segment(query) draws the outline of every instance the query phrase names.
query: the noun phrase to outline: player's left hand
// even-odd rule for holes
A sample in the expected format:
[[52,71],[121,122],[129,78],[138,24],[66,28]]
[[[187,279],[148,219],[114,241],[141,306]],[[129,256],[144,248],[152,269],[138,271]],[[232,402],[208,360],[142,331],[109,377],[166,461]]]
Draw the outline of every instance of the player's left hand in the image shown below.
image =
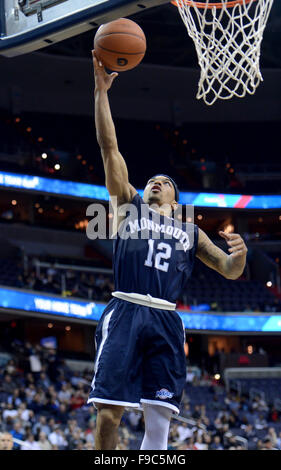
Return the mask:
[[246,256],[248,250],[242,238],[239,234],[232,233],[228,233],[221,231],[219,231],[219,235],[226,240],[226,241],[230,248],[227,250],[230,252],[230,256],[233,258],[237,258],[242,256]]
[[111,87],[112,84],[114,80],[118,75],[118,73],[117,72],[113,72],[109,74],[106,71],[104,66],[98,59],[94,50],[92,50],[92,54],[94,70],[95,84],[95,90],[103,91],[107,92]]

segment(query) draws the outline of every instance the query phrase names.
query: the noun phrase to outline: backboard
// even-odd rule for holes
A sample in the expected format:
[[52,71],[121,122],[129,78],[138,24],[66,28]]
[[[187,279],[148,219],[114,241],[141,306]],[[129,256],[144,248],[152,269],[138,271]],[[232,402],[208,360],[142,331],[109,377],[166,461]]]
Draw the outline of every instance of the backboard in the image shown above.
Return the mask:
[[70,0],[2,0],[0,3],[0,54],[8,57],[12,57],[31,52],[48,46],[49,45],[98,27],[101,24],[124,16],[128,16],[144,9],[167,3],[167,0]]

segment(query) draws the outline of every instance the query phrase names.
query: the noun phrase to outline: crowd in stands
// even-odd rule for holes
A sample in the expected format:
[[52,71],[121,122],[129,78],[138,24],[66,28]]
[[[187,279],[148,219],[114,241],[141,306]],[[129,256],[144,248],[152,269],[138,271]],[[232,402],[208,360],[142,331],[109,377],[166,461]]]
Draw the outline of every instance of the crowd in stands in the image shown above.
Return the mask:
[[[80,372],[72,371],[56,349],[49,349],[41,345],[15,340],[11,347],[9,360],[1,361],[0,372],[0,448],[9,447],[10,435],[13,439],[13,450],[94,450],[96,418],[96,411],[93,405],[86,405],[93,371],[86,369]],[[169,449],[186,450],[239,450],[254,449],[261,450],[272,449],[281,450],[281,427],[280,412],[270,403],[258,396],[240,395],[233,391],[227,392],[225,386],[216,381],[205,370],[196,376],[188,367],[186,385],[179,419],[172,418],[169,440]],[[144,424],[142,412],[130,409],[125,411],[119,431],[118,450],[139,449],[144,431]]]
[[[260,139],[253,153],[253,139],[248,138],[254,133],[262,136],[264,132],[257,132],[257,123],[245,123],[242,129],[239,124],[232,123],[231,129],[226,124],[221,127],[220,144],[213,137],[217,131],[218,123],[203,123],[200,127],[195,123],[182,123],[179,127],[169,123],[162,123],[121,119],[115,118],[115,124],[120,148],[125,156],[129,171],[133,176],[133,184],[142,187],[149,176],[147,168],[153,175],[160,170],[174,177],[181,189],[187,188],[191,191],[211,188],[215,191],[248,192],[279,192],[279,182],[276,177],[279,167],[275,170],[275,180],[269,167],[267,180],[263,156],[268,150],[268,142],[271,141],[271,163],[278,164],[277,139],[279,128],[272,125],[266,130],[271,139]],[[19,116],[15,116],[3,110],[0,114],[0,132],[5,138],[0,141],[0,151],[3,170],[39,175],[98,184],[104,184],[104,175],[101,157],[99,148],[93,130],[93,122],[92,117],[37,113],[23,113]],[[243,147],[239,146],[238,140],[231,150],[228,144],[233,135],[233,127],[243,140]],[[239,163],[248,164],[248,171],[252,177],[241,179],[239,172]],[[264,177],[253,181],[253,175],[260,165]],[[137,167],[137,172],[133,171],[134,162],[143,162]],[[41,153],[47,153],[48,158],[42,160]],[[61,165],[58,171],[54,169],[56,164]],[[261,129],[264,131],[264,122]],[[12,154],[14,158],[8,158]]]
[[[103,302],[108,302],[114,289],[113,272],[102,270],[88,271],[82,266],[74,268],[70,263],[68,268],[59,268],[50,262],[48,267],[37,266],[39,259],[31,257],[27,267],[20,260],[6,259],[2,260],[0,272],[0,285],[5,285],[53,294]],[[255,281],[240,279],[234,282],[226,279],[214,271],[210,270],[200,262],[196,261],[193,273],[188,281],[186,288],[178,302],[178,308],[188,310],[200,305],[206,305],[208,310],[221,312],[226,311],[255,312],[281,312],[281,300],[277,297],[264,285],[259,281]]]
[[62,271],[51,267],[49,268],[42,268],[38,274],[35,268],[25,274],[20,275],[19,280],[24,288],[71,297],[76,297],[84,299],[102,301],[107,302],[111,297],[111,293],[114,289],[113,276],[101,273],[90,273],[68,269]]

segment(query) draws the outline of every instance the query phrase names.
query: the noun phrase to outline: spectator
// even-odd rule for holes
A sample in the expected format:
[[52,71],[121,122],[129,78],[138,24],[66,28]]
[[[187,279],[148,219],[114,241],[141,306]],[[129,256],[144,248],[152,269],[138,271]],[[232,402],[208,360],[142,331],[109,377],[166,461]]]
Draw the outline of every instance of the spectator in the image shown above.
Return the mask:
[[88,426],[85,431],[85,437],[86,443],[90,443],[93,445],[94,445],[95,439],[95,423],[92,421],[91,420],[88,424]]
[[38,387],[42,387],[44,389],[48,389],[48,388],[51,384],[51,382],[46,373],[45,372],[41,372],[37,381],[36,384]]
[[275,407],[276,406],[272,405],[269,411],[267,420],[275,423],[278,422],[279,418],[279,413]]
[[265,437],[269,437],[271,440],[273,447],[276,448],[277,446],[277,435],[275,429],[273,427],[269,427],[268,430],[267,436]]
[[[24,436],[24,428],[21,421],[19,420],[16,421],[15,420],[12,428],[10,432],[10,433],[14,439],[15,438],[19,440],[23,440]],[[19,444],[15,442],[14,445],[14,450],[18,450],[20,449],[20,445]]]
[[254,450],[263,450],[263,441],[260,439],[258,439],[256,443],[256,449]]
[[40,446],[39,446],[38,442],[36,442],[33,434],[31,433],[33,432],[28,432],[26,438],[23,442],[21,446],[21,450],[27,450],[31,451],[36,450],[41,450]]
[[203,439],[201,435],[197,433],[197,436],[194,443],[194,450],[208,450],[208,444],[204,442],[203,443]]
[[255,432],[253,424],[250,423],[246,425],[242,425],[241,428],[243,430],[242,437],[243,437],[249,440],[255,438],[256,436],[256,432]]
[[58,399],[61,401],[59,402],[64,402],[69,403],[70,400],[73,392],[73,390],[70,383],[68,382],[66,382],[62,384],[62,388],[61,389],[58,393]]
[[72,395],[71,397],[70,404],[70,408],[71,410],[75,410],[78,408],[79,408],[85,404],[85,398],[82,394],[80,390],[76,390]]
[[281,450],[281,431],[279,431],[276,441],[276,447],[279,449],[277,450]]
[[[85,388],[89,382],[88,371],[74,373],[66,364],[58,360],[56,350],[42,350],[35,345],[15,341],[11,344],[17,359],[0,368],[1,387],[6,376],[11,376],[16,388],[8,393],[1,392],[0,431],[9,431],[13,437],[22,441],[26,433],[25,444],[30,444],[33,448],[78,450],[91,449],[94,445],[94,433],[96,425],[96,412],[94,408],[85,406],[86,398]],[[209,376],[204,373],[197,383],[190,383],[183,397],[181,415],[197,421],[192,428],[185,423],[173,420],[169,437],[169,448],[181,450],[189,449],[198,450],[211,449],[220,450],[224,449],[243,450],[235,436],[228,432],[240,426],[242,436],[249,440],[250,447],[276,449],[281,449],[281,431],[278,438],[273,427],[268,427],[271,415],[272,406],[269,413],[264,410],[270,405],[258,397],[254,401],[249,397],[226,394],[222,384],[216,395]],[[118,449],[126,449],[135,448],[138,433],[143,431],[143,414],[135,411],[125,412],[120,428]],[[14,364],[22,364],[25,358],[29,359],[31,350],[40,356],[42,368],[37,381],[27,367],[23,372],[21,365],[13,370]],[[272,442],[271,446],[265,442],[255,441],[257,431],[268,429],[267,436]],[[52,379],[49,375],[50,356],[55,356],[57,375]],[[216,397],[217,416],[214,420],[214,409],[212,400]],[[23,450],[21,446],[14,444],[14,449]],[[258,429],[254,426],[262,423],[262,428]],[[53,443],[49,441],[48,436],[52,436]],[[35,439],[29,438],[32,433]],[[12,368],[7,371],[7,365]],[[10,384],[9,378],[6,384]]]
[[1,432],[0,435],[0,451],[3,450],[12,450],[13,446],[13,439],[12,435],[8,432]]
[[84,445],[83,450],[95,450],[94,443],[88,442],[87,441]]
[[12,359],[10,359],[6,365],[5,370],[4,368],[4,373],[6,373],[11,376],[15,373],[17,369],[16,368],[15,361]]
[[42,432],[47,435],[49,435],[51,430],[49,425],[47,423],[47,417],[43,415],[39,415],[38,420],[34,425],[32,429],[32,431],[35,435],[39,433],[37,432]]
[[192,418],[197,419],[201,417],[201,405],[195,405],[194,410],[192,414]]
[[263,450],[279,450],[273,446],[272,441],[270,437],[265,437],[262,442],[263,444],[262,448],[260,449]]
[[136,430],[139,428],[139,424],[141,419],[141,413],[138,412],[134,410],[131,410],[128,415],[128,421],[132,430]]
[[54,430],[50,433],[49,438],[50,443],[54,446],[57,446],[60,450],[64,450],[68,445],[67,440],[66,440],[63,432],[59,425],[55,425],[54,428]]
[[221,437],[219,435],[215,435],[213,438],[213,442],[211,443],[210,448],[212,450],[223,450],[223,447],[221,441]]
[[12,403],[7,403],[5,406],[5,407],[2,414],[3,420],[6,421],[10,418],[14,418],[18,417],[18,409],[14,408]]
[[29,409],[27,409],[27,405],[24,402],[20,404],[18,411],[18,415],[19,419],[20,419],[27,422],[28,421],[32,419],[34,415],[33,411]]
[[50,442],[47,438],[47,436],[45,432],[41,431],[39,434],[38,444],[40,448],[40,450],[52,450],[52,446]]
[[56,412],[56,417],[58,422],[64,425],[67,423],[69,416],[69,408],[65,403],[61,403],[59,406],[59,408]]
[[35,413],[33,414],[38,414],[42,412],[44,409],[45,408],[42,395],[38,393],[36,393],[33,398],[29,404],[29,409],[33,411]]
[[188,438],[190,438],[193,434],[192,430],[188,427],[187,423],[183,422],[179,424],[177,428],[177,438],[179,442],[183,442],[184,441]]
[[3,383],[2,383],[1,387],[1,391],[10,395],[13,394],[13,393],[17,387],[17,385],[13,380],[11,375],[7,373],[4,377]]
[[68,440],[69,450],[75,450],[77,446],[83,437],[82,433],[80,428],[75,428],[71,433]]
[[22,402],[22,399],[20,397],[20,389],[15,389],[12,395],[9,395],[7,399],[7,403],[11,403],[13,408],[17,408]]
[[267,426],[267,422],[263,414],[259,414],[255,421],[254,425],[257,430],[261,430],[266,428]]
[[35,380],[39,377],[42,370],[42,365],[41,361],[40,356],[37,351],[33,351],[33,349],[31,353],[29,356],[30,370],[32,373],[35,379]]

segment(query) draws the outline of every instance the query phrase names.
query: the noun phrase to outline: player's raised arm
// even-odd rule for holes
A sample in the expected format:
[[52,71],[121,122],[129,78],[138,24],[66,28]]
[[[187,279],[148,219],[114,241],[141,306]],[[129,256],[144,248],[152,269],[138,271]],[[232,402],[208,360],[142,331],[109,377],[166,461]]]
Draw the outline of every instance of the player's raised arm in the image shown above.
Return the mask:
[[227,254],[213,243],[205,233],[200,228],[199,230],[198,247],[196,256],[205,264],[209,267],[215,270],[228,279],[237,279],[243,273],[246,262],[247,248],[243,240],[239,234],[230,233],[230,234],[220,231],[219,233],[222,238],[224,238],[229,246],[228,250],[231,254]]
[[112,84],[118,73],[107,74],[103,65],[96,58],[94,51],[92,50],[95,80],[95,121],[97,138],[101,151],[104,166],[106,181],[106,186],[111,196],[117,196],[118,204],[130,202],[137,192],[133,186],[129,183],[128,176],[127,166],[118,148],[118,144],[114,124],[112,118],[108,97],[108,91]]

